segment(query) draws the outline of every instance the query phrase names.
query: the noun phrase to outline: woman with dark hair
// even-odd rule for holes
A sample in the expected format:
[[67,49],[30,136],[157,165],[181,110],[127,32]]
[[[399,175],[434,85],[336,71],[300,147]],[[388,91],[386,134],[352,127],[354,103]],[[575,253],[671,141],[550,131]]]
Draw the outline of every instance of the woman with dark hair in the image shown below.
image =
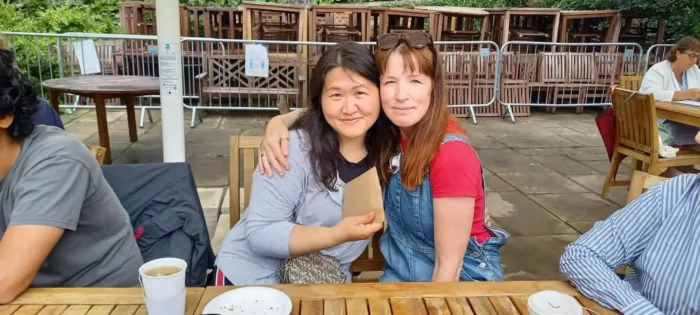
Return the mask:
[[[310,102],[308,108],[291,128],[288,140],[290,145],[289,160],[294,168],[282,176],[254,175],[249,205],[238,222],[227,235],[218,254],[214,273],[215,285],[271,284],[285,282],[289,275],[284,275],[296,260],[304,260],[308,257],[315,257],[305,261],[325,262],[336,265],[342,282],[350,281],[349,265],[364,251],[372,234],[382,228],[382,223],[373,222],[375,214],[341,218],[342,186],[371,168],[380,166],[380,154],[387,138],[378,136],[388,131],[389,122],[381,111],[379,101],[379,77],[370,52],[358,44],[346,43],[329,48],[320,58],[310,81]],[[305,282],[325,282],[324,275]],[[319,269],[319,265],[310,264],[305,271]]]
[[[380,241],[380,248],[386,260],[380,281],[442,282],[459,281],[495,281],[504,279],[500,261],[500,248],[506,243],[508,235],[504,230],[489,227],[486,213],[483,176],[481,164],[463,129],[449,113],[441,60],[429,34],[422,32],[403,34],[388,34],[378,38],[375,61],[381,77],[380,86],[381,105],[384,112],[394,125],[390,132],[380,134],[388,143],[380,155],[382,182],[385,187],[384,204],[388,226]],[[286,134],[285,126],[296,114],[288,113],[271,122],[266,131],[265,151],[268,155],[261,171],[270,172],[271,164],[285,162],[279,151],[281,138]],[[293,165],[286,169],[294,170]]]
[[15,68],[12,52],[0,49],[0,267],[0,304],[8,303],[29,287],[118,287],[138,285],[138,268],[144,263],[136,243],[128,215],[104,178],[95,158],[85,145],[61,129],[52,126],[34,125],[33,119],[38,101],[36,93],[29,81]]
[[[667,102],[688,100],[695,101],[700,101],[700,70],[697,65],[700,55],[700,40],[692,37],[685,37],[678,41],[669,51],[667,59],[652,66],[646,73],[640,87],[640,92],[647,93],[653,93],[656,101],[663,101]],[[699,144],[696,140],[700,130],[696,127],[672,121],[659,119],[659,135],[661,139],[662,145],[673,145],[682,146]]]

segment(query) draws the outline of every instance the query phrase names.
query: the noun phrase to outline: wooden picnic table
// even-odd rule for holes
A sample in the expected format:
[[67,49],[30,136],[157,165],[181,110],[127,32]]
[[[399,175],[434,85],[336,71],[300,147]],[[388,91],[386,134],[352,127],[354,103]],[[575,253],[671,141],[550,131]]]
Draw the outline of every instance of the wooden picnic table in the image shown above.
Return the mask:
[[657,117],[686,124],[693,126],[700,127],[700,107],[696,106],[688,105],[677,103],[657,101],[655,102],[657,113]]
[[[447,315],[467,314],[484,315],[488,314],[507,315],[529,314],[527,307],[527,300],[530,295],[542,290],[557,290],[571,295],[578,299],[584,307],[591,309],[601,315],[618,314],[601,306],[595,302],[584,297],[569,284],[561,281],[507,281],[501,282],[421,283],[362,283],[331,285],[279,285],[269,286],[280,290],[289,295],[293,303],[292,315],[392,315],[409,314],[414,315],[443,314]],[[217,296],[236,287],[207,287],[202,297],[195,314],[201,314],[207,303]],[[584,315],[591,315],[586,310]]]
[[84,75],[59,78],[45,81],[41,84],[48,90],[50,104],[58,111],[60,93],[68,93],[94,99],[97,119],[100,146],[106,148],[105,163],[111,165],[111,148],[109,138],[105,99],[121,98],[126,105],[130,142],[136,142],[138,137],[136,127],[134,100],[137,96],[160,95],[160,82],[158,77],[110,75]]
[[[116,314],[121,315],[140,314],[147,315],[141,288],[30,288],[9,305],[0,305],[0,315],[11,314],[70,314],[74,315],[81,314]],[[193,315],[205,290],[204,288],[187,288],[186,307],[185,315]]]

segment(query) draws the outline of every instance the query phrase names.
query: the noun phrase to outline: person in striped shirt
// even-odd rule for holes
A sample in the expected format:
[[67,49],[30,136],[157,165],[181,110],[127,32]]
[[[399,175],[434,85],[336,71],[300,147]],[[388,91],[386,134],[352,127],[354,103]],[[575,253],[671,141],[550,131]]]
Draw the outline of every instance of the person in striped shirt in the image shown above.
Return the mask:
[[[649,314],[681,315],[700,314],[700,175],[686,174],[665,181],[652,187],[645,193],[623,208],[612,214],[608,219],[596,223],[594,227],[566,248],[560,262],[560,270],[581,293],[606,307],[618,310],[626,315]],[[614,270],[631,262],[632,268],[622,280]]]

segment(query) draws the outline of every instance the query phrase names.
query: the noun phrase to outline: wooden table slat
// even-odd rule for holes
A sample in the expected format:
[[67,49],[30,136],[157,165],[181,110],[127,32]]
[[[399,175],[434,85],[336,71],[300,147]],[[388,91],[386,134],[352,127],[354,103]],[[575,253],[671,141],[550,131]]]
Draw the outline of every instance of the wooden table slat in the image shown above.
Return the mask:
[[520,314],[525,314],[525,315],[529,314],[529,309],[528,311],[527,303],[529,296],[510,296],[510,299],[513,304]]
[[498,315],[498,314],[489,300],[488,297],[472,297],[468,299],[472,307],[473,311],[476,315]]
[[390,304],[388,299],[368,299],[368,303],[369,313],[371,315],[392,315],[391,308]]
[[346,313],[345,299],[339,298],[335,298],[337,299],[328,299],[324,300],[324,309],[322,314],[325,315],[345,315]]
[[58,315],[63,314],[63,312],[69,307],[66,305],[48,305],[50,306],[46,306],[37,314],[42,315]]
[[115,307],[115,305],[98,305],[91,307],[90,311],[86,314],[89,315],[109,315]]
[[[521,314],[518,310],[507,296],[501,296],[497,297],[488,297],[497,314]],[[524,313],[526,315],[529,313]]]
[[314,315],[323,314],[323,300],[302,300],[301,303],[301,310],[300,314],[303,315]]
[[83,315],[87,314],[90,309],[90,305],[71,305],[60,315]]
[[392,311],[392,315],[428,315],[426,308],[422,298],[416,297],[414,298],[393,298],[389,299]]
[[139,307],[139,305],[119,305],[114,308],[110,314],[117,315],[126,315],[135,314]]
[[22,305],[18,310],[13,313],[13,315],[33,315],[38,313],[43,307],[43,305]]
[[474,314],[466,298],[454,297],[449,297],[444,299],[449,307],[453,315],[474,315]]
[[0,315],[10,315],[14,313],[20,306],[21,305],[0,305]]
[[354,298],[352,299],[346,299],[346,304],[347,314],[352,315],[369,315],[369,313],[366,299],[360,299]]
[[450,315],[452,314],[444,298],[436,297],[425,297],[424,301],[427,312],[430,315]]
[[145,305],[140,305],[135,314],[136,315],[148,315],[147,313],[147,309]]
[[[299,315],[300,313],[300,300],[293,299],[292,302],[292,311],[290,315]],[[198,312],[197,314],[199,314]]]

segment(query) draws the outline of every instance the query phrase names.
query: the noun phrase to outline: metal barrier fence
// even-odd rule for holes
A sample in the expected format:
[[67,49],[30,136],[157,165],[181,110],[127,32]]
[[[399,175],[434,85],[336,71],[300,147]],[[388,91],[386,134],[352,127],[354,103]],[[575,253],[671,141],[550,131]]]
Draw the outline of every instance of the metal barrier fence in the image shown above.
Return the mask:
[[[513,122],[518,114],[529,114],[530,106],[557,107],[610,106],[606,90],[623,74],[636,75],[643,71],[642,62],[653,56],[652,49],[670,45],[652,45],[645,59],[640,45],[633,43],[596,43],[588,44],[508,41],[500,50],[496,43],[489,41],[463,41],[459,42],[436,42],[436,46],[442,57],[449,106],[454,115],[471,118],[476,124],[476,116],[509,116]],[[194,126],[198,110],[273,110],[302,107],[308,98],[309,78],[321,54],[334,43],[238,40],[206,38],[182,38],[183,92],[184,107],[192,109],[191,125]],[[112,75],[135,75],[158,76],[157,37],[137,35],[4,33],[17,53],[19,65],[33,80],[40,92],[45,93],[39,82],[52,78],[93,73]],[[250,44],[260,44],[267,47],[269,60],[269,74],[266,78],[245,76],[245,47]],[[64,108],[93,108],[92,101],[65,94],[60,105]],[[141,126],[148,109],[159,108],[159,94],[138,99],[137,107],[141,109]],[[108,102],[108,108],[121,107],[118,99]],[[374,51],[374,43],[359,43]],[[89,50],[94,47],[94,56]]]
[[[273,110],[302,107],[308,97],[308,79],[325,48],[336,43],[237,40],[206,38],[182,38],[183,94],[184,107],[192,109],[191,125],[193,126],[199,110]],[[77,33],[67,34],[43,34],[6,32],[6,36],[16,52],[19,65],[30,76],[41,93],[46,95],[41,82],[52,78],[99,73],[105,75],[132,75],[159,76],[157,36]],[[477,42],[437,42],[436,47],[443,55],[444,66],[446,70],[449,105],[453,114],[464,117],[471,116],[475,124],[477,115],[492,116],[500,115],[500,107],[496,105],[495,78],[498,59],[498,45],[492,41]],[[245,76],[245,47],[249,44],[260,44],[267,47],[269,62],[269,76],[265,78]],[[93,100],[65,94],[61,100],[60,108],[94,108]],[[141,109],[141,127],[148,109],[159,108],[158,94],[138,99],[137,107]],[[107,101],[108,108],[122,107],[119,99]],[[373,50],[374,42],[359,43]],[[479,71],[478,76],[472,76],[471,71]]]
[[641,70],[643,55],[642,47],[635,43],[554,43],[518,41],[504,43],[499,52],[498,76],[499,80],[497,86],[499,90],[496,94],[498,103],[507,108],[505,113],[514,121],[514,106],[529,106],[548,107],[552,112],[558,107],[576,107],[579,112],[586,106],[604,106],[611,105],[607,89],[616,82],[621,75],[638,75]]
[[[152,75],[157,72],[156,55],[151,55],[136,59],[128,58],[131,51],[141,49],[155,49],[157,42],[157,36],[106,34],[92,34],[78,33],[56,34],[5,32],[5,36],[10,42],[11,47],[15,52],[18,65],[30,78],[40,94],[46,98],[46,92],[41,82],[49,79],[70,76],[99,73],[106,75]],[[60,101],[60,107],[77,109],[82,108],[94,108],[94,101],[74,95],[64,94]],[[137,98],[135,106],[141,109],[140,125],[142,126],[146,112],[151,120],[149,109],[159,107],[157,100],[159,94],[145,97]],[[120,108],[124,106],[118,99],[106,100],[107,108]]]

